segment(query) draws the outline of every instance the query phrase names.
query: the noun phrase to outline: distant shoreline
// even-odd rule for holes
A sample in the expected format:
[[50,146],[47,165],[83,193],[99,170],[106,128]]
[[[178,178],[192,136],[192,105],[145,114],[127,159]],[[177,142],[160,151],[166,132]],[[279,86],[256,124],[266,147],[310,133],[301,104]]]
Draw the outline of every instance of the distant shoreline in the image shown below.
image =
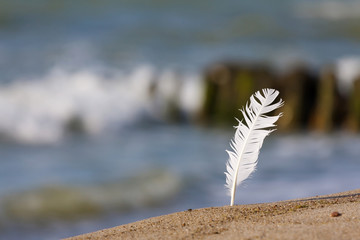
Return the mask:
[[66,240],[93,239],[357,239],[360,235],[360,189],[329,195],[270,203],[216,207],[190,210],[151,218],[119,226],[69,238]]

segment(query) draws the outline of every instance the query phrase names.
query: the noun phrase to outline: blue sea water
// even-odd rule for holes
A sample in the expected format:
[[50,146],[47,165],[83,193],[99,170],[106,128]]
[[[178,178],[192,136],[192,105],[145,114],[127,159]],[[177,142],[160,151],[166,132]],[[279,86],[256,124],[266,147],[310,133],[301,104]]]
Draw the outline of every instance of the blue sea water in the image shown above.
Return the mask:
[[159,0],[113,1],[115,0],[93,1],[17,0],[10,1],[0,0],[0,70],[2,74],[0,81],[12,81],[15,77],[27,78],[31,75],[38,76],[47,72],[54,66],[60,66],[69,69],[86,68],[102,66],[124,69],[137,67],[142,63],[149,63],[157,67],[201,71],[204,66],[220,59],[235,59],[275,61],[284,62],[296,58],[315,64],[330,63],[339,58],[349,55],[359,55],[359,2],[350,0],[342,1],[275,0],[270,4],[266,0],[246,1],[227,0],[223,1],[175,1],[167,2]]
[[[70,138],[60,144],[52,146],[36,146],[0,145],[2,156],[0,177],[2,206],[1,223],[2,228],[1,235],[4,239],[17,239],[26,235],[28,239],[55,239],[119,225],[148,217],[196,208],[228,205],[230,199],[224,186],[225,180],[225,164],[227,157],[225,150],[230,148],[228,144],[233,133],[232,129],[210,129],[185,126],[159,126],[134,129],[115,136],[98,139]],[[360,137],[339,134],[327,136],[310,134],[302,135],[274,135],[267,138],[260,154],[258,169],[238,190],[236,204],[260,203],[332,193],[358,188],[359,152]],[[37,191],[38,198],[56,202],[56,199],[46,197],[45,186],[69,188],[76,186],[76,191],[85,193],[90,198],[98,194],[102,200],[96,203],[103,208],[101,214],[89,215],[76,215],[75,211],[68,214],[68,218],[54,218],[54,214],[34,207],[28,190]],[[8,208],[22,209],[22,215],[9,215]],[[103,184],[99,193],[98,183],[120,183],[109,189]],[[156,192],[163,197],[143,194],[146,188],[151,192]],[[156,175],[164,173],[168,177],[156,182]],[[145,180],[150,184],[144,185],[143,173],[153,175]],[[129,205],[126,195],[138,205]],[[49,222],[39,221],[39,216]],[[66,199],[63,194],[60,199]]]
[[[57,239],[177,211],[228,204],[230,200],[224,187],[226,154],[233,131],[232,127],[216,129],[188,125],[202,106],[203,94],[202,71],[211,63],[225,59],[268,62],[277,67],[282,67],[299,58],[315,66],[336,62],[349,56],[358,60],[360,53],[360,10],[358,1],[288,1],[278,0],[270,2],[265,0],[247,1],[163,1],[159,0],[103,1],[0,0],[0,239]],[[359,136],[342,133],[319,135],[308,133],[282,135],[275,132],[265,142],[260,154],[258,171],[238,189],[237,204],[265,202],[318,195],[359,188],[358,175],[360,168]],[[168,117],[175,102],[186,120],[181,125],[172,124]],[[74,210],[66,212],[68,201],[90,206],[85,212]],[[63,210],[54,214],[54,206]]]

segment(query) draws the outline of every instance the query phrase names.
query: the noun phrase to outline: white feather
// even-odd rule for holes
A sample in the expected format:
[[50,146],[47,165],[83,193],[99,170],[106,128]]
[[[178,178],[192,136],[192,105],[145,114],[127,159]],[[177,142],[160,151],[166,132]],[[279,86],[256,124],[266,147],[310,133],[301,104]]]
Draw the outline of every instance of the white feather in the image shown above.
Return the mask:
[[262,94],[258,91],[250,97],[250,105],[246,104],[245,109],[240,110],[242,113],[246,124],[245,124],[238,120],[239,124],[235,127],[236,129],[235,135],[230,144],[232,151],[225,150],[230,155],[226,165],[226,188],[228,188],[231,196],[231,201],[230,205],[232,206],[234,202],[236,187],[242,183],[256,168],[259,152],[265,138],[268,135],[276,129],[268,129],[276,126],[275,122],[281,117],[282,113],[276,116],[267,116],[266,114],[282,106],[284,102],[280,99],[277,103],[273,103],[279,93],[277,90],[271,89],[263,89]]

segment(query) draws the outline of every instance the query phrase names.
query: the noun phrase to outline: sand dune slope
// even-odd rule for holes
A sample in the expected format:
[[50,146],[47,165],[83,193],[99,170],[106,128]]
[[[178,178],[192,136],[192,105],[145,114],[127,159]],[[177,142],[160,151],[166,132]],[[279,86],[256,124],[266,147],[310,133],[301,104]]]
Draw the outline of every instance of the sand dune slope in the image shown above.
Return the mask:
[[216,207],[184,211],[148,219],[70,238],[67,240],[92,239],[248,239],[353,239],[360,239],[360,189],[330,195],[271,203],[247,205]]

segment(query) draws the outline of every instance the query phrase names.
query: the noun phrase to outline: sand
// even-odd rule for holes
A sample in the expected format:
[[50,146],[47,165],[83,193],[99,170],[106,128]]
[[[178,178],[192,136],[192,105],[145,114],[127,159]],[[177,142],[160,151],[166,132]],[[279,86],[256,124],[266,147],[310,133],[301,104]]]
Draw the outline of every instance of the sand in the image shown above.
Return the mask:
[[284,201],[271,203],[216,207],[190,210],[152,218],[108,229],[73,237],[67,240],[92,239],[248,239],[348,239],[360,239],[360,189],[336,194],[310,198]]

